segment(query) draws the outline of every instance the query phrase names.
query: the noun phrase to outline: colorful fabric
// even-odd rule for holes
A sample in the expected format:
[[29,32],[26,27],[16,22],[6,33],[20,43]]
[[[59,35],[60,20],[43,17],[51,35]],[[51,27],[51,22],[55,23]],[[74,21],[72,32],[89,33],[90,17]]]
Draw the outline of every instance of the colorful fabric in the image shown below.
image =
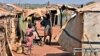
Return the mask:
[[33,28],[29,28],[26,30],[26,34],[29,35],[29,33],[34,31],[34,29]]
[[26,46],[31,47],[33,42],[34,36],[28,37],[30,36],[26,37],[27,42],[26,45]]
[[33,34],[34,30],[33,28],[27,28],[26,33],[26,39],[27,41],[26,46],[31,47],[33,42],[34,37],[35,38]]

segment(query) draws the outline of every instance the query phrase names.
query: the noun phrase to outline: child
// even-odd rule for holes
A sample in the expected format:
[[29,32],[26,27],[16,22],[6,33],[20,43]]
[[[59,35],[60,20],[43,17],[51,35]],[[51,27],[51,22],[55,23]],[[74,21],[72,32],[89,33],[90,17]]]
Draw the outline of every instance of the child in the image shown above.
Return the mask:
[[23,45],[29,49],[25,50],[27,51],[27,54],[29,50],[31,54],[32,43],[33,45],[33,39],[35,38],[33,34],[34,30],[31,25],[32,24],[28,24],[28,27],[26,31],[26,35],[25,40],[26,40],[26,44]]

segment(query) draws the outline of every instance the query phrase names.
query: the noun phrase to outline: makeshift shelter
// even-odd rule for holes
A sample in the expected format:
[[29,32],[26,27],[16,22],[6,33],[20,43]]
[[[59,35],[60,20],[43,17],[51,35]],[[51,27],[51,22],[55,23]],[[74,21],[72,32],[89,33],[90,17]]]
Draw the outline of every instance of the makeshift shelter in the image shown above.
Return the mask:
[[[13,4],[4,4],[2,7],[11,13],[15,14],[15,16],[13,20],[10,20],[13,22],[11,22],[13,26],[11,26],[13,29],[11,36],[12,37],[11,40],[12,38],[11,44],[12,50],[16,51],[17,49],[21,44],[22,39],[19,38],[24,37],[22,35],[24,34],[21,32],[25,31],[26,27],[25,28],[26,22],[24,22],[24,18],[23,14],[24,14],[23,8],[20,7]],[[15,37],[16,38],[18,38],[17,42],[16,40]]]
[[[0,56],[13,56],[13,54],[11,48],[11,40],[12,42],[11,37],[12,37],[11,34],[13,32],[12,28],[14,28],[11,26],[15,26],[11,24],[14,24],[12,22],[15,16],[15,15],[9,12],[2,8],[0,8]],[[6,13],[5,14],[5,12],[6,12]]]
[[59,41],[59,43],[66,51],[74,53],[74,55],[79,56],[75,54],[78,53],[79,55],[80,56],[91,56],[91,55],[95,56],[99,56],[100,54],[99,50],[100,52],[100,29],[99,31],[100,27],[100,3],[96,2],[98,3],[94,3],[86,6],[82,8],[77,10],[77,12],[78,12],[76,16],[72,18],[64,25],[62,30],[58,37],[60,37],[58,43]]
[[[61,16],[61,12],[63,14],[62,17],[63,18],[62,23],[63,25],[65,23],[67,19],[66,20],[67,14],[67,12],[63,13],[62,10],[60,13],[60,9],[62,5],[58,5],[54,4],[55,5],[50,5],[46,7],[33,9],[34,10],[30,9],[25,9],[24,12],[25,10],[25,14],[24,19],[26,19],[29,15],[34,14],[34,17],[40,18],[39,17],[45,16],[45,14],[49,12],[51,17],[52,25],[60,25]],[[72,8],[74,7],[68,6],[65,7]],[[70,12],[70,14],[71,14],[71,13]],[[69,15],[68,14],[68,16],[69,16]]]
[[35,17],[41,17],[45,15],[47,10],[46,8],[37,8],[35,9],[24,9],[24,19],[25,19],[29,16],[31,15]]
[[22,16],[23,12],[23,8],[20,7],[15,5],[16,4],[5,4],[7,3],[3,4],[0,6],[11,13],[15,14],[16,16],[14,20],[15,27],[16,29],[18,25],[18,21],[21,16]]
[[24,10],[22,8],[16,5],[12,4],[6,4],[6,6],[11,7],[12,7],[12,12],[22,12]]
[[31,9],[24,9],[24,20],[29,16],[32,14],[34,14],[35,11]]
[[78,9],[68,5],[66,5],[54,4],[52,5],[47,6],[47,8],[51,14],[51,20],[52,18],[51,22],[52,20],[52,25],[60,25],[62,27],[65,23],[67,21],[70,19],[72,14],[74,13],[73,10]]
[[47,12],[47,8],[38,8],[33,10],[35,10],[35,11],[34,15],[38,17],[45,16],[45,15]]
[[16,5],[12,4],[4,4],[2,7],[11,13],[15,14],[16,15],[14,20],[15,28],[15,32],[18,38],[20,34],[20,28],[23,28],[18,25],[21,25],[22,27],[22,24],[19,24],[22,22],[23,24],[23,11],[24,13],[23,8],[20,7]]

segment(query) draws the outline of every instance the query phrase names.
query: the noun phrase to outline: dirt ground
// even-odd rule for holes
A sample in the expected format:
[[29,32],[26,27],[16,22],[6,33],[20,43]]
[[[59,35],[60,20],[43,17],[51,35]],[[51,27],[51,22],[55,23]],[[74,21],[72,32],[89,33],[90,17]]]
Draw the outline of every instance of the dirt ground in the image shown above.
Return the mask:
[[[63,55],[67,56],[65,54],[67,53],[59,46],[51,46],[47,45],[41,46],[36,45],[32,48],[32,52],[31,56],[63,56],[61,55],[65,56]],[[17,56],[27,56],[29,55],[19,54],[18,54],[14,52],[14,55]]]
[[[56,26],[52,28],[53,29],[52,33],[54,34],[52,36],[54,36],[52,37],[52,44],[51,45],[44,45],[44,46],[35,45],[32,47],[32,53],[31,56],[72,56],[65,51],[64,51],[64,49],[57,43],[58,39],[54,39],[59,33],[60,32],[60,28],[58,26]],[[15,56],[28,56],[23,54],[17,54],[15,51],[14,54]],[[38,31],[43,34],[43,32],[42,31]],[[38,27],[39,28],[39,27]],[[41,30],[41,29],[40,29]]]

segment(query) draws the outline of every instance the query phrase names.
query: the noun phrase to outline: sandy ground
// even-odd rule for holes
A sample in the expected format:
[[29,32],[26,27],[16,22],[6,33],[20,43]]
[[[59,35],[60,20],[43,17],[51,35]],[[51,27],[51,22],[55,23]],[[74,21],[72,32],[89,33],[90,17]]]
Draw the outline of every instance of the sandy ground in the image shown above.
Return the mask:
[[[51,29],[53,29],[52,33],[53,33],[52,37],[53,35],[52,40],[52,44],[50,45],[38,46],[40,45],[34,45],[32,49],[32,53],[31,56],[70,56],[70,54],[66,53],[63,49],[62,47],[57,44],[58,39],[54,39],[59,33],[60,32],[60,28],[57,26],[56,26]],[[43,29],[39,29],[42,27],[38,26],[39,34],[40,32],[42,36],[43,34]],[[15,51],[14,54],[16,56],[26,56],[28,55],[21,54],[17,54]]]
[[[66,54],[64,50],[59,46],[54,46],[50,45],[52,46],[47,45],[41,46],[36,45],[32,48],[32,52],[31,56],[63,56],[61,55],[65,56],[63,55],[67,56],[64,54]],[[14,52],[14,55],[17,56],[27,56],[29,55],[19,54],[18,54]]]

